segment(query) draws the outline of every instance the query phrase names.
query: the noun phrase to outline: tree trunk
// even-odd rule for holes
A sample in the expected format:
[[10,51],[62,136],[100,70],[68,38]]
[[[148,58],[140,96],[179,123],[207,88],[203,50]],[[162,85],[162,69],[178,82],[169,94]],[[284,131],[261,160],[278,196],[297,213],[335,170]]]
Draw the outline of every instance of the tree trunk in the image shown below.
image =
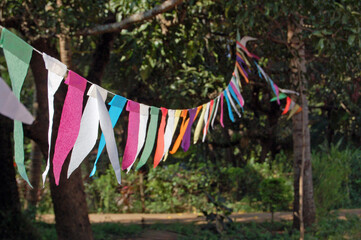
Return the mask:
[[306,93],[307,87],[306,70],[305,47],[304,43],[301,38],[302,29],[300,27],[302,24],[302,20],[296,24],[293,22],[291,17],[288,27],[288,41],[293,58],[290,63],[291,74],[290,79],[294,85],[295,88],[299,89],[300,97],[296,100],[302,108],[302,112],[293,116],[293,139],[294,161],[294,208],[293,227],[298,228],[303,224],[307,227],[312,225],[315,221],[315,213],[316,211],[313,196],[312,169],[311,160],[310,135],[308,115],[308,105]]
[[15,239],[39,239],[31,224],[26,219],[21,212],[20,202],[14,166],[13,151],[11,140],[13,121],[1,115],[0,116],[0,183],[1,181],[0,190],[0,239],[4,239],[8,240]]
[[[2,218],[2,214],[6,213],[11,212],[15,214],[20,214],[20,203],[18,190],[15,175],[14,163],[13,158],[11,141],[12,125],[12,121],[4,116],[0,115],[0,170],[0,182],[4,184],[0,184],[0,217],[1,221],[0,226],[3,226],[6,218]],[[0,230],[4,230],[1,227]]]
[[[80,167],[68,180],[66,174],[69,162],[69,155],[64,164],[61,175],[59,186],[56,186],[54,179],[51,163],[49,174],[50,186],[54,209],[58,239],[93,239],[92,232],[88,216],[87,206]],[[48,121],[48,115],[43,113],[48,113],[47,98],[47,72],[44,66],[42,57],[38,54],[34,54],[31,64],[31,68],[33,72],[36,84],[37,92],[37,100],[39,104],[39,112],[42,116],[37,115],[38,126],[42,126],[42,128],[32,129],[33,138],[38,139],[38,143],[44,156],[46,156],[48,147],[47,138],[47,131]],[[55,95],[54,102],[54,118],[52,143],[55,143],[62,110],[62,106],[66,95],[67,88],[63,83]],[[56,52],[50,47],[47,40],[41,39],[33,43],[34,47],[52,56],[57,57]],[[60,59],[68,66],[70,66],[70,58],[64,44],[60,44],[61,56],[66,56],[65,59]],[[53,144],[51,151],[52,156],[55,144]]]

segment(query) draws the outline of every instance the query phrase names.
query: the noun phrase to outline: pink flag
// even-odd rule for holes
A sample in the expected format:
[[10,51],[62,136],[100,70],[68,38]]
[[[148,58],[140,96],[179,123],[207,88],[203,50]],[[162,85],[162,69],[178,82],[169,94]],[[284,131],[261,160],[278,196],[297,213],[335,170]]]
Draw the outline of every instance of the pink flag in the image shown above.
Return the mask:
[[64,103],[59,127],[58,134],[55,145],[54,155],[53,160],[53,170],[56,184],[58,185],[61,171],[64,162],[71,149],[72,149],[78,136],[79,131],[82,112],[83,102],[83,96],[85,91],[87,80],[75,73],[70,70],[68,76],[65,82],[68,86],[68,91]]
[[223,91],[220,96],[221,100],[221,109],[220,122],[222,127],[224,128],[223,119],[223,99],[224,95],[223,97]]
[[129,100],[128,101],[126,109],[128,112],[129,110],[128,128],[128,132],[126,146],[124,152],[122,164],[122,170],[124,170],[131,166],[135,160],[137,154],[138,142],[139,129],[140,117],[140,104],[136,102]]

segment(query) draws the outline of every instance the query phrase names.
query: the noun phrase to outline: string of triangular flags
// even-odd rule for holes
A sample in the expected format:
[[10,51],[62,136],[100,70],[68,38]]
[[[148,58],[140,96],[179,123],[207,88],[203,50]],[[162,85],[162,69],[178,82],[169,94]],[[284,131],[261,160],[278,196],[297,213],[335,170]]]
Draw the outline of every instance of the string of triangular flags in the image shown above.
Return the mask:
[[[154,168],[162,161],[166,160],[169,154],[175,154],[180,146],[185,152],[190,148],[192,127],[199,115],[193,135],[193,144],[197,143],[202,133],[202,142],[204,142],[210,127],[214,127],[215,120],[220,108],[220,124],[224,128],[224,98],[227,106],[228,115],[231,121],[235,122],[233,110],[240,119],[245,103],[241,93],[242,82],[249,83],[248,75],[251,71],[250,61],[253,60],[258,72],[259,76],[267,82],[275,96],[271,101],[277,101],[280,106],[280,99],[286,99],[286,105],[282,114],[290,112],[289,118],[294,114],[301,111],[301,107],[285,94],[299,94],[291,90],[279,88],[265,72],[257,62],[260,58],[246,49],[246,42],[256,38],[246,37],[240,38],[237,33],[237,48],[235,66],[230,82],[224,90],[215,98],[206,103],[194,108],[186,109],[174,109],[160,108],[139,103],[113,93],[87,80],[71,70],[58,60],[39,51],[31,46],[7,29],[0,27],[1,33],[0,45],[3,49],[9,72],[14,96],[9,93],[10,89],[5,87],[6,94],[1,93],[0,113],[9,116],[14,119],[14,137],[15,161],[21,176],[31,187],[24,165],[23,130],[21,121],[30,125],[33,120],[32,116],[24,112],[24,107],[19,105],[20,93],[29,65],[33,50],[42,55],[48,74],[48,106],[49,110],[48,147],[47,165],[42,177],[44,185],[50,166],[50,151],[52,144],[51,140],[54,111],[54,96],[67,73],[64,83],[69,85],[63,106],[58,133],[55,144],[53,159],[53,171],[56,184],[59,184],[60,174],[65,160],[72,149],[67,176],[68,178],[79,166],[94,147],[98,138],[99,124],[102,132],[99,143],[97,155],[90,177],[95,174],[100,155],[105,147],[119,185],[121,181],[121,170],[130,170],[138,158],[137,170],[145,164],[154,150]],[[113,129],[117,122],[125,107],[129,115],[127,134],[127,139],[121,166]],[[87,93],[88,99],[83,112],[83,101],[87,83],[92,84]],[[108,111],[105,103],[108,93],[115,95],[108,104],[110,107]],[[179,121],[181,122],[178,135],[175,135]],[[17,117],[18,112],[22,114],[22,118]],[[8,114],[12,108],[14,113]],[[1,85],[6,84],[0,81]]]

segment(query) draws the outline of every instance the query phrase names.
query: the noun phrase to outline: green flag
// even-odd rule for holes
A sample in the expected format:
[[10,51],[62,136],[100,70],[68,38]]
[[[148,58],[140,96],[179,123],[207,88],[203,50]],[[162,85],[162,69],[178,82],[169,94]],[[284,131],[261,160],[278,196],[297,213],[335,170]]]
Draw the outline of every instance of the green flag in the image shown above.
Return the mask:
[[[7,64],[12,86],[12,89],[16,97],[20,100],[20,94],[23,83],[27,74],[28,69],[30,60],[31,60],[33,48],[21,39],[11,32],[4,28],[3,28],[1,33],[0,46],[4,49],[4,54]],[[14,139],[15,161],[18,167],[19,173],[23,179],[27,181],[30,186],[32,187],[27,176],[24,164],[24,142],[23,127],[21,122],[14,120]]]
[[158,126],[157,128],[159,113],[160,109],[156,107],[151,106],[150,114],[151,116],[150,123],[148,128],[146,140],[143,152],[136,168],[136,170],[139,170],[146,162],[151,154],[151,153],[153,149],[156,137]]

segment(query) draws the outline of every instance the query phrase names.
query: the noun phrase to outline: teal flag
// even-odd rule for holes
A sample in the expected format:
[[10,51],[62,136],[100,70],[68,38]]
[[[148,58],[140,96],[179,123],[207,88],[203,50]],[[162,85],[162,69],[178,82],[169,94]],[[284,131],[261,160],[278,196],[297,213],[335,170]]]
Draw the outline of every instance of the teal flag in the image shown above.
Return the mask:
[[[33,48],[21,39],[11,32],[4,28],[3,28],[1,33],[0,44],[4,51],[4,54],[8,68],[9,73],[14,94],[20,102],[20,93],[26,76],[28,71],[29,65],[32,55]],[[24,142],[23,127],[21,122],[14,120],[14,139],[15,161],[18,168],[19,173],[23,179],[27,181],[32,188],[27,175],[24,163]]]

